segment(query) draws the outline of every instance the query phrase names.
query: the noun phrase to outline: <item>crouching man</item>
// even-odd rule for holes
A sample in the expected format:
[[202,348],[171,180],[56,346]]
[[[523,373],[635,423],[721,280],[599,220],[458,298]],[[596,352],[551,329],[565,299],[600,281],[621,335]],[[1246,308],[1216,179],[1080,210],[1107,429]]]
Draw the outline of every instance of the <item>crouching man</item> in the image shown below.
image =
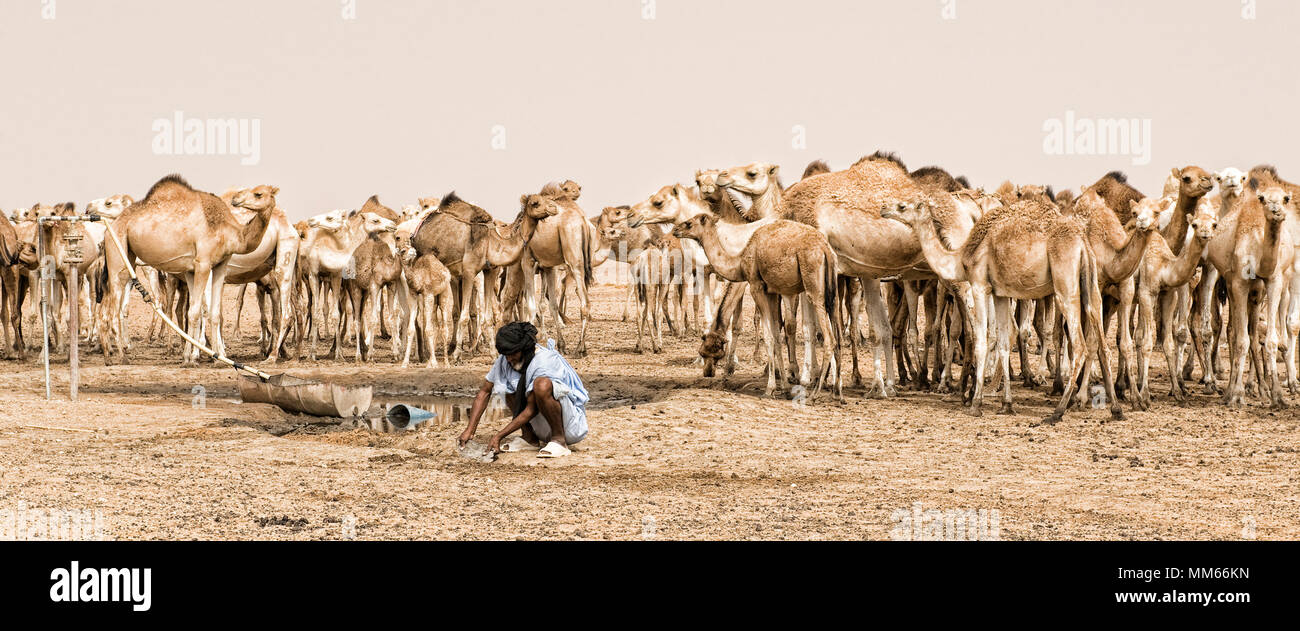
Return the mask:
[[[585,405],[589,398],[581,379],[564,358],[552,348],[538,347],[536,341],[537,330],[531,323],[515,322],[502,327],[497,333],[495,343],[499,356],[486,376],[471,410],[467,427],[457,440],[462,447],[474,436],[483,413],[494,393],[504,395],[513,419],[490,440],[489,447],[493,452],[539,451],[538,457],[562,457],[572,453],[568,447],[584,439],[588,432]],[[517,430],[522,432],[505,443],[501,442]]]

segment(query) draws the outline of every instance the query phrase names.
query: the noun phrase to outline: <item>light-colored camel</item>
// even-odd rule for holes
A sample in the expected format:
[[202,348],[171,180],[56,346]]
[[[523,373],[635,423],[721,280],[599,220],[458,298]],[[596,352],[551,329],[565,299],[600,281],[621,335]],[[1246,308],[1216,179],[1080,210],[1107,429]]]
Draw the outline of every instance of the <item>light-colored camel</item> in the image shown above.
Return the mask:
[[[457,318],[453,341],[455,345],[452,360],[457,362],[467,351],[469,337],[461,333],[467,330],[477,274],[488,269],[502,269],[517,262],[536,232],[539,222],[558,213],[559,206],[547,197],[526,195],[521,198],[523,216],[510,232],[504,233],[492,224],[491,216],[482,209],[462,200],[452,192],[440,200],[437,210],[427,216],[411,239],[419,255],[433,252],[459,282],[457,297]],[[495,322],[497,311],[494,291],[483,291],[489,312]],[[495,285],[498,276],[493,275],[487,284]]]
[[21,241],[13,224],[5,217],[0,219],[0,328],[3,332],[4,342],[0,349],[0,358],[8,358],[8,349],[12,348],[20,360],[26,360],[26,347],[22,332],[21,299],[28,270],[38,264],[35,246],[29,242]]
[[[805,390],[810,383],[813,358],[813,344],[820,333],[822,341],[822,362],[815,393],[820,391],[827,378],[831,377],[834,397],[842,397],[842,383],[838,361],[840,333],[835,317],[837,284],[835,254],[823,235],[811,227],[800,223],[778,219],[757,228],[738,258],[725,251],[718,233],[718,221],[712,213],[698,215],[674,226],[674,237],[695,239],[705,248],[711,262],[740,270],[739,276],[750,285],[764,323],[767,354],[767,378],[766,395],[771,396],[776,389],[778,376],[782,371],[780,354],[776,351],[784,330],[778,323],[781,296],[797,302],[802,306],[805,325],[805,352],[801,364],[798,382]],[[704,374],[711,375],[726,336],[717,326],[727,326],[730,320],[720,311],[713,330],[703,336],[701,352],[706,364]]]
[[[331,296],[337,317],[334,340],[326,358],[341,358],[343,340],[349,316],[355,313],[355,309],[348,309],[352,295],[344,288],[344,282],[358,276],[358,262],[354,254],[372,235],[394,231],[397,227],[392,221],[373,213],[337,210],[309,218],[307,235],[300,247],[300,265],[305,282],[312,290],[312,301],[322,302],[322,312]],[[313,316],[307,330],[310,358],[315,360],[316,320]],[[329,329],[328,311],[321,314],[320,326]]]
[[[608,208],[598,223],[598,238],[603,246],[612,250],[614,255],[629,264],[629,286],[633,294],[637,327],[637,340],[633,352],[644,353],[648,350],[660,354],[663,349],[661,319],[664,315],[666,296],[671,290],[667,239],[678,241],[645,224],[635,229],[628,228],[626,220],[610,221],[614,215],[626,215],[627,207]],[[648,332],[650,339],[649,348],[643,343]]]
[[556,279],[557,268],[562,266],[576,289],[580,304],[580,328],[578,345],[572,356],[584,357],[586,353],[586,333],[591,317],[588,289],[594,279],[592,271],[592,243],[594,239],[592,227],[576,201],[580,188],[572,180],[561,183],[554,182],[547,185],[537,194],[523,197],[524,204],[543,204],[545,198],[558,209],[555,214],[540,221],[528,245],[528,256],[523,263],[523,288],[525,303],[524,318],[531,321],[538,312],[530,297],[535,296],[533,269],[539,269],[547,296],[557,349],[561,352],[566,352],[565,326]]
[[[974,391],[968,412],[976,417],[982,414],[985,366],[988,349],[988,296],[994,297],[998,357],[1003,389],[1002,413],[1012,414],[1010,352],[1012,299],[1033,300],[1053,296],[1065,321],[1072,352],[1069,383],[1054,412],[1043,420],[1049,424],[1061,420],[1092,360],[1100,364],[1113,418],[1124,418],[1116,397],[1101,327],[1099,272],[1081,222],[1076,218],[1062,214],[1056,206],[1041,198],[1022,200],[984,214],[958,249],[951,248],[938,233],[927,203],[894,202],[885,206],[883,215],[915,232],[931,267],[944,279],[954,283],[969,283],[968,302],[973,334]],[[1138,216],[1138,229],[1150,229],[1155,217]]]
[[412,298],[413,305],[407,316],[405,337],[406,341],[402,367],[408,366],[413,342],[417,343],[417,360],[421,361],[427,352],[427,368],[438,368],[437,349],[442,348],[445,360],[454,300],[451,274],[433,253],[419,255],[411,242],[411,234],[405,234],[399,229],[395,236],[398,252],[403,264],[403,274]]
[[[839,274],[860,279],[876,343],[872,392],[879,396],[892,396],[895,392],[898,373],[893,347],[892,327],[880,289],[880,279],[894,277],[906,279],[933,278],[934,272],[928,269],[915,234],[906,226],[880,217],[881,205],[894,201],[914,202],[933,198],[912,179],[904,164],[893,154],[878,152],[860,160],[848,169],[819,175],[795,183],[780,196],[775,212],[783,217],[815,227],[824,234],[837,256]],[[768,177],[751,177],[751,169],[732,169],[720,176],[718,184],[730,190],[753,198],[747,216],[768,212],[766,200],[758,196],[769,190],[773,174],[769,170]],[[958,211],[953,197],[940,196],[932,200],[936,205],[932,211],[945,239],[963,240],[973,223],[971,213]],[[853,384],[861,384],[855,336],[850,336],[854,365]],[[856,314],[850,312],[852,331],[857,329]]]
[[[1188,327],[1175,320],[1180,311],[1176,302],[1201,264],[1202,256],[1217,227],[1217,214],[1213,202],[1203,199],[1197,206],[1195,215],[1187,220],[1192,230],[1191,240],[1181,253],[1175,255],[1162,236],[1154,235],[1144,254],[1142,264],[1137,275],[1137,297],[1139,309],[1136,328],[1137,358],[1137,390],[1136,401],[1141,409],[1147,409],[1150,404],[1149,373],[1148,361],[1155,339],[1161,340],[1171,383],[1170,395],[1180,402],[1187,402],[1187,393],[1182,378],[1176,340],[1180,335],[1185,336]],[[1139,212],[1155,210],[1161,202],[1148,198],[1139,203]]]
[[[225,350],[221,335],[221,309],[213,307],[220,301],[231,255],[251,252],[260,243],[275,206],[276,187],[263,185],[234,195],[231,206],[252,210],[256,214],[246,223],[239,222],[228,205],[215,195],[194,189],[178,175],[170,175],[158,181],[141,201],[128,207],[111,227],[128,254],[125,261],[116,247],[106,248],[106,267],[111,306],[119,307],[127,288],[127,266],[136,258],[160,271],[184,275],[189,291],[189,335],[203,342],[205,335],[201,315],[207,314],[206,325],[210,348],[224,356]],[[187,347],[183,362],[190,365],[198,360],[199,349]],[[125,350],[119,343],[119,361],[126,362]],[[109,353],[105,339],[105,359]]]
[[[1135,273],[1143,259],[1143,255],[1155,232],[1155,218],[1159,208],[1155,200],[1140,207],[1146,214],[1145,228],[1126,232],[1119,216],[1136,217],[1140,202],[1129,197],[1115,203],[1127,204],[1129,208],[1122,213],[1114,210],[1094,187],[1082,187],[1080,195],[1072,203],[1070,214],[1082,221],[1098,270],[1097,282],[1102,293],[1117,297],[1117,307],[1106,313],[1103,305],[1103,329],[1108,329],[1109,316],[1118,315],[1119,372],[1116,379],[1116,392],[1120,395],[1127,395],[1128,382],[1136,372],[1136,353],[1132,336],[1131,319],[1136,289]],[[1135,397],[1130,397],[1134,406],[1139,406]],[[1057,391],[1063,387],[1058,382]],[[1178,223],[1186,225],[1185,220]]]
[[[260,242],[251,252],[232,255],[228,263],[226,283],[239,286],[242,297],[244,283],[257,283],[264,341],[263,352],[273,363],[288,354],[283,347],[289,328],[293,287],[297,277],[296,270],[300,239],[297,230],[289,223],[286,213],[276,204]],[[252,189],[234,189],[222,194],[221,199],[231,205],[236,195],[249,193]],[[241,222],[252,221],[253,213],[232,206],[237,220]],[[264,288],[268,291],[271,309],[269,314],[260,297]]]
[[1248,354],[1253,346],[1262,351],[1256,353],[1256,374],[1262,388],[1267,387],[1273,408],[1285,407],[1281,389],[1277,384],[1275,323],[1283,289],[1287,286],[1295,254],[1295,248],[1287,225],[1292,197],[1270,174],[1271,169],[1258,167],[1251,171],[1246,190],[1234,207],[1226,210],[1219,220],[1219,230],[1208,245],[1209,259],[1227,286],[1229,312],[1230,378],[1224,393],[1224,403],[1230,407],[1243,407],[1245,389],[1244,376]]
[[[393,235],[398,227],[394,220],[371,212],[362,212],[366,225],[366,238],[353,250],[350,268],[354,272],[343,276],[341,287],[343,291],[339,297],[340,312],[345,308],[345,300],[351,304],[353,320],[356,326],[355,361],[359,363],[370,361],[375,331],[370,324],[382,322],[380,304],[385,289],[393,287],[404,320],[409,320],[411,311],[407,288],[402,276],[403,266],[398,257]],[[400,352],[400,335],[390,335],[390,341],[395,362]],[[340,319],[336,332],[336,344],[341,344],[344,333],[345,320]],[[368,305],[370,318],[366,318]]]

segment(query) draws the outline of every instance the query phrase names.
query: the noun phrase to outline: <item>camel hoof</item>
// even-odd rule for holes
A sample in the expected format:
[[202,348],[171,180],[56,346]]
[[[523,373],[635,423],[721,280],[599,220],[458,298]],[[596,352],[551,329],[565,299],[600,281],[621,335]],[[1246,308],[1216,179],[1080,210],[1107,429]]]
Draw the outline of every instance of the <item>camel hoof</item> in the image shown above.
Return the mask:
[[1121,421],[1125,420],[1125,417],[1121,408],[1116,407],[1111,409],[1111,414],[1112,420]]
[[1013,415],[1015,414],[1011,403],[1003,403],[999,411],[998,415]]
[[1055,412],[1042,419],[1042,424],[1053,425],[1059,422],[1063,419],[1063,413]]
[[982,417],[982,409],[978,406],[970,406],[972,407],[965,408],[964,411],[968,416],[979,418],[977,417]]

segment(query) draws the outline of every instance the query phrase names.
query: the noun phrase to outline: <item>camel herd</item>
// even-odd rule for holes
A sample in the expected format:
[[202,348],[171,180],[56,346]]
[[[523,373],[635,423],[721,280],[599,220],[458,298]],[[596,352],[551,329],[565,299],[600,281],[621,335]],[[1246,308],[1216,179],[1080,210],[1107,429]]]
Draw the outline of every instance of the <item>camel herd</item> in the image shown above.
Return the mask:
[[[1046,421],[1057,422],[1071,406],[1108,406],[1114,418],[1122,418],[1121,400],[1140,410],[1151,404],[1150,357],[1158,343],[1168,366],[1171,399],[1186,403],[1192,379],[1231,407],[1241,407],[1248,393],[1277,408],[1286,405],[1284,390],[1300,395],[1296,354],[1300,325],[1300,214],[1295,188],[1268,165],[1210,173],[1195,165],[1173,170],[1159,195],[1145,196],[1116,171],[1074,191],[1006,182],[990,193],[933,165],[911,172],[895,154],[878,151],[839,171],[814,161],[796,184],[783,187],[777,165],[760,162],[727,169],[697,171],[693,182],[667,184],[636,204],[609,206],[590,218],[579,204],[581,185],[563,180],[521,197],[515,221],[506,224],[455,194],[425,198],[396,212],[372,196],[356,209],[334,210],[292,225],[276,202],[278,188],[264,185],[212,195],[171,174],[156,183],[139,202],[122,193],[86,204],[38,204],[0,216],[0,356],[27,358],[23,304],[38,305],[38,283],[46,282],[54,353],[81,339],[102,349],[106,362],[126,362],[132,342],[125,318],[133,289],[186,327],[190,336],[223,353],[221,295],[225,286],[253,284],[261,316],[259,341],[266,360],[316,358],[317,341],[333,338],[327,358],[372,361],[376,339],[388,337],[393,361],[435,366],[489,349],[495,327],[512,320],[533,321],[577,357],[586,355],[593,269],[612,259],[627,264],[631,280],[623,315],[636,325],[638,352],[662,352],[664,335],[701,335],[699,353],[705,376],[736,371],[743,298],[753,300],[769,397],[789,383],[796,399],[814,384],[842,398],[841,358],[847,341],[852,387],[863,386],[858,346],[873,350],[869,396],[891,397],[901,385],[946,392],[979,416],[987,383],[1001,393],[1001,413],[1012,413],[1013,349],[1024,387],[1048,386],[1061,397]],[[74,230],[88,247],[81,262],[68,261],[60,244]],[[85,284],[82,305],[68,302],[71,265]],[[59,328],[72,308],[88,312],[82,332]],[[104,217],[104,223],[37,220],[80,214]],[[197,363],[199,348],[184,344],[182,362]],[[565,312],[570,293],[580,302],[576,321]],[[42,262],[35,251],[40,232],[50,253]],[[1219,352],[1227,329],[1227,370]],[[147,338],[163,328],[156,317]],[[110,242],[120,238],[125,258]],[[128,264],[142,280],[131,282]]]

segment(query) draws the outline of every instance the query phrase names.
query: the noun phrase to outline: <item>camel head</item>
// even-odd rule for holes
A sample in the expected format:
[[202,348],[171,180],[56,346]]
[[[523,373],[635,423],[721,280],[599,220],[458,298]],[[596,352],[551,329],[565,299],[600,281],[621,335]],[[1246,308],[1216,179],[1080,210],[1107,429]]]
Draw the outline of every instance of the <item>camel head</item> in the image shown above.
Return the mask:
[[1222,192],[1235,196],[1239,196],[1243,191],[1246,183],[1247,175],[1236,168],[1230,167],[1214,173],[1214,179],[1218,184]]
[[59,215],[58,210],[60,206],[53,206],[38,202],[38,203],[32,205],[29,210],[29,218],[34,220],[44,217],[49,217]]
[[1192,198],[1203,196],[1213,188],[1214,180],[1206,171],[1196,166],[1188,166],[1181,169],[1174,168],[1170,174],[1179,178],[1180,188],[1179,193]]
[[701,241],[708,227],[716,223],[717,219],[713,215],[702,213],[691,218],[678,223],[674,226],[671,235],[680,239],[687,238]]
[[371,212],[361,213],[362,226],[367,235],[372,236],[386,232],[397,232],[397,224],[391,220]]
[[418,205],[420,213],[425,214],[431,214],[439,212],[441,200],[437,197],[423,197],[418,199]]
[[1035,200],[1051,204],[1055,204],[1055,194],[1050,186],[1045,186],[1029,184],[1015,187],[1016,199],[1021,201],[1028,200]]
[[702,335],[702,341],[698,351],[704,362],[703,377],[713,377],[715,373],[715,366],[725,355],[725,349],[726,341],[725,337],[713,331],[710,331]]
[[697,213],[709,211],[707,204],[687,187],[677,184],[662,187],[648,198],[632,206],[627,218],[629,227],[636,228],[645,223],[662,223],[677,222],[687,217],[692,217]]
[[[1140,232],[1146,232],[1152,230],[1156,225],[1156,220],[1161,210],[1161,203],[1160,199],[1150,197],[1146,197],[1138,201],[1130,200],[1129,205],[1133,215],[1136,228]],[[1096,195],[1095,191],[1091,191],[1088,195]]]
[[1188,222],[1195,234],[1196,239],[1206,243],[1213,237],[1217,226],[1217,210],[1212,200],[1203,198],[1197,205],[1194,213],[1187,213]]
[[572,201],[577,201],[580,197],[582,188],[580,184],[572,180],[566,180],[560,185],[560,189],[567,198]]
[[1291,202],[1291,195],[1278,186],[1271,186],[1259,191],[1258,183],[1252,180],[1251,188],[1256,191],[1256,198],[1258,202],[1264,209],[1270,221],[1275,222],[1280,222],[1285,220],[1287,216],[1286,208]]
[[619,241],[626,237],[628,219],[631,209],[627,206],[612,206],[604,208],[594,223],[602,238],[609,242]]
[[402,222],[413,220],[419,217],[421,208],[418,204],[407,204],[402,207],[400,214],[400,218]]
[[269,211],[275,207],[275,197],[279,191],[278,187],[267,185],[260,185],[253,188],[241,190],[234,195],[230,203],[233,208],[243,208],[257,212]]
[[559,207],[555,200],[547,195],[539,194],[526,194],[520,196],[521,212],[534,219],[541,220],[547,217],[554,216],[559,213]]
[[918,203],[893,200],[881,205],[880,214],[882,218],[898,221],[910,227],[915,227],[930,217],[927,203],[923,201]]
[[418,255],[412,241],[413,235],[405,231],[398,231],[395,235],[395,249],[402,262],[407,265],[414,263]]
[[718,188],[717,181],[719,175],[722,171],[715,169],[705,169],[703,170],[697,170],[695,176],[695,181],[700,193],[705,199],[712,200],[716,200],[720,199],[720,192]]
[[756,162],[748,165],[727,169],[718,175],[717,184],[730,199],[734,207],[747,219],[756,219],[750,216],[755,200],[766,193],[772,188],[781,186],[778,178],[779,166],[763,162]]
[[133,203],[133,199],[128,195],[122,194],[118,194],[105,198],[100,198],[92,201],[87,205],[86,214],[95,214],[102,217],[115,218],[119,217],[124,210]]
[[337,209],[326,213],[313,216],[308,219],[306,223],[308,228],[320,228],[329,232],[335,232],[341,229],[346,221],[348,214],[346,210]]

